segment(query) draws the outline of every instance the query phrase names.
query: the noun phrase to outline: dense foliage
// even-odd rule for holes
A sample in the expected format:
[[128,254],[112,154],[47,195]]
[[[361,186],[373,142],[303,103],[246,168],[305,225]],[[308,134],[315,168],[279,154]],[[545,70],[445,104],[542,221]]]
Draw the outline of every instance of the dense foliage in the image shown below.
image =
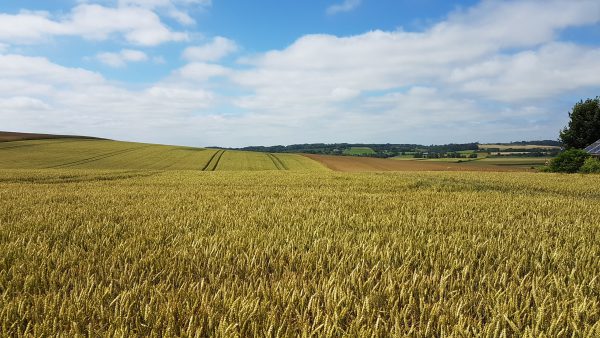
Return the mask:
[[571,148],[582,149],[600,139],[600,97],[596,97],[595,99],[589,99],[577,103],[569,114],[570,120],[568,126],[560,132],[560,137],[566,148]]
[[554,140],[535,140],[533,141],[518,141],[507,143],[503,143],[501,144],[508,145],[523,146],[530,145],[549,146],[556,147],[560,147],[564,144],[561,142]]
[[582,173],[600,173],[600,159],[592,157],[588,157],[585,161],[583,165],[581,166],[580,171]]
[[583,165],[586,160],[589,156],[588,153],[580,149],[570,149],[561,153],[556,157],[552,159],[549,166],[549,170],[553,172],[572,173],[578,172]]

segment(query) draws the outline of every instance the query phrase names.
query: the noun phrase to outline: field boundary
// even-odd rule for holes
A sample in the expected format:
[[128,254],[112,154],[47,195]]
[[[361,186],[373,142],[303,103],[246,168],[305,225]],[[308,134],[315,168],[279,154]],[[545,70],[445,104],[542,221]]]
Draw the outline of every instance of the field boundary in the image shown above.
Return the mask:
[[289,170],[281,160],[280,158],[279,158],[275,155],[271,153],[267,153],[267,155],[271,160],[277,169],[278,170]]
[[[202,171],[215,171],[219,163],[222,156],[225,152],[225,150],[219,150],[213,154],[207,163],[202,169]],[[210,164],[214,162],[214,164]]]
[[136,150],[148,147],[149,146],[138,147],[128,148],[123,150],[119,150],[107,153],[76,161],[72,162],[65,163],[52,166],[46,168],[50,169],[53,168],[68,167],[76,165],[85,164],[103,159],[119,155],[130,152]]

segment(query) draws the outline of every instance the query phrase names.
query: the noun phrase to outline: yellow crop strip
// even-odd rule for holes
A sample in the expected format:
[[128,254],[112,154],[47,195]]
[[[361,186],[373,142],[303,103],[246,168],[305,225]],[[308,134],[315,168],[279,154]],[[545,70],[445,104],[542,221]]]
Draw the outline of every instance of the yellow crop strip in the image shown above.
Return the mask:
[[[0,169],[40,169],[44,168],[57,169],[130,169],[175,170],[197,170],[214,171],[218,170],[233,171],[260,170],[278,170],[274,163],[281,163],[282,167],[286,167],[289,161],[291,170],[314,170],[322,166],[317,163],[300,155],[290,154],[282,154],[270,155],[263,153],[235,151],[149,144],[103,140],[73,139],[51,139],[42,140],[4,142],[0,143]],[[275,156],[280,161],[273,162],[270,156]]]
[[239,151],[234,151],[228,150],[223,155],[216,170],[223,171],[232,171],[255,170],[279,170],[277,168],[267,153]]
[[231,171],[203,172],[198,169],[193,171],[56,169],[52,170],[0,170],[0,332],[2,336],[76,336],[332,336],[549,336],[597,337],[600,333],[600,198],[600,177],[525,173],[376,173],[352,174],[323,171]]

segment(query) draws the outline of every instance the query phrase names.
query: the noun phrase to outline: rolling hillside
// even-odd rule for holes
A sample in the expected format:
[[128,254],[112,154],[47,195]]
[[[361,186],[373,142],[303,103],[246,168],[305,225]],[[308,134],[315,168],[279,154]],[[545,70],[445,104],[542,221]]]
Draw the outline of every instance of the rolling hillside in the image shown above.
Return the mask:
[[481,161],[474,163],[458,163],[423,161],[414,161],[344,156],[336,156],[309,154],[276,153],[163,145],[116,141],[89,137],[85,137],[22,133],[0,132],[0,169],[126,169],[225,171],[296,170],[327,170],[357,172],[382,171],[528,171],[533,164],[514,166],[507,162],[498,164]]
[[38,133],[28,133],[12,132],[0,131],[0,142],[6,142],[24,140],[31,140],[54,139],[65,139],[69,138],[86,139],[93,139],[100,140],[101,138],[83,136],[63,135],[42,134]]
[[9,169],[132,169],[177,170],[231,171],[246,170],[326,170],[326,168],[315,161],[299,155],[259,153],[149,144],[80,138],[54,138],[6,142],[0,143],[0,168]]

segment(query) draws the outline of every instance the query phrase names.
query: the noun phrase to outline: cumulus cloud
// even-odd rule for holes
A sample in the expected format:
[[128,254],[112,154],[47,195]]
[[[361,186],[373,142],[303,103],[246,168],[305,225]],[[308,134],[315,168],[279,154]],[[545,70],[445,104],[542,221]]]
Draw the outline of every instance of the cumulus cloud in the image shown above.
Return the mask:
[[[10,130],[36,130],[50,132],[66,132],[82,134],[99,135],[105,134],[109,137],[126,138],[126,131],[130,130],[134,134],[142,136],[154,128],[159,128],[169,125],[186,125],[190,115],[207,109],[214,105],[215,95],[211,91],[174,82],[170,83],[160,82],[139,90],[132,90],[113,84],[98,73],[86,70],[61,66],[54,63],[45,58],[16,55],[0,55],[0,119],[4,128]],[[168,142],[168,138],[155,141]]]
[[50,106],[38,99],[33,98],[24,96],[13,96],[15,97],[0,98],[0,109],[5,110],[23,110],[32,111],[46,110],[50,109]]
[[353,10],[357,8],[361,4],[362,0],[345,0],[341,3],[332,5],[327,8],[326,12],[330,15],[336,14],[342,12],[348,12]]
[[594,48],[579,46],[567,43],[548,43],[537,49],[524,51],[510,55],[499,55],[482,62],[453,70],[450,76],[451,82],[460,83],[462,90],[500,101],[513,102],[531,99],[541,99],[585,87],[600,86],[600,78],[596,75],[600,73],[600,48]]
[[[102,136],[172,143],[233,146],[256,144],[319,142],[439,142],[494,141],[555,137],[557,130],[564,124],[570,101],[565,104],[564,95],[600,89],[599,66],[600,44],[580,45],[557,38],[564,29],[586,25],[597,25],[600,21],[600,2],[594,0],[560,1],[518,1],[485,1],[473,7],[451,13],[447,18],[422,31],[371,31],[353,36],[309,35],[301,37],[289,46],[244,58],[241,65],[224,66],[217,62],[239,49],[233,41],[218,36],[204,45],[190,47],[182,55],[188,63],[174,70],[163,80],[136,91],[112,84],[97,73],[58,65],[46,59],[12,55],[0,55],[0,119],[4,128],[31,130],[35,126],[48,133],[52,122],[56,127],[73,126],[74,130],[57,130],[62,133],[85,133]],[[50,33],[42,33],[42,28],[27,30],[31,40],[64,34],[65,22],[74,23],[73,12],[60,22],[43,13],[20,13],[35,18],[22,27],[41,26]],[[119,9],[148,11],[164,2],[155,0],[140,4],[140,0]],[[126,37],[127,29],[119,28],[94,36],[90,31],[85,37],[120,34]],[[0,40],[8,34],[0,17]]]
[[174,31],[161,22],[160,17],[150,9],[139,7],[107,7],[96,4],[80,4],[72,9],[70,13],[62,18],[53,18],[49,13],[22,11],[17,14],[0,14],[0,42],[17,44],[26,43],[32,43],[55,36],[80,36],[87,39],[100,40],[105,40],[116,34],[120,35],[127,41],[134,44],[152,46],[171,41],[183,41],[188,39],[187,33]]
[[182,79],[196,81],[204,81],[216,77],[221,77],[229,75],[233,72],[229,69],[220,65],[198,62],[192,62],[194,63],[189,63],[173,72],[178,79]]
[[148,60],[148,56],[144,52],[137,50],[124,49],[119,52],[113,53],[111,52],[99,53],[96,57],[99,61],[109,66],[117,68],[119,67],[123,67],[129,62],[140,62]]
[[[521,80],[528,89],[516,89],[506,98],[515,97],[518,91],[520,98],[538,98],[540,93],[551,95],[559,91],[600,84],[600,79],[591,75],[566,78],[597,67],[590,65],[598,50],[592,48],[582,49],[551,44],[558,31],[566,27],[597,23],[600,19],[600,3],[596,1],[579,1],[575,2],[551,1],[487,2],[465,11],[454,13],[446,20],[422,32],[396,31],[392,32],[374,31],[350,37],[339,37],[328,35],[310,35],[302,37],[286,49],[272,51],[245,61],[254,68],[236,73],[232,78],[241,85],[255,89],[255,95],[244,98],[244,105],[258,109],[258,102],[270,102],[269,107],[280,101],[278,107],[305,102],[322,101],[327,102],[340,96],[330,94],[341,89],[353,93],[391,90],[421,84],[441,85],[451,82],[454,87],[458,81],[465,91],[498,98],[508,91],[510,82]],[[533,73],[545,69],[548,73],[544,82]],[[524,50],[515,54],[504,54],[506,50]],[[522,65],[532,54],[536,56],[526,66]],[[556,75],[557,69],[565,69],[564,74]],[[466,74],[475,74],[470,79]]]
[[189,47],[184,50],[183,55],[184,58],[189,61],[217,61],[228,55],[237,51],[238,47],[234,41],[223,37],[218,36],[213,38],[211,42],[200,46]]
[[196,22],[189,14],[186,9],[193,6],[203,8],[210,6],[212,1],[208,0],[118,0],[119,6],[123,7],[134,6],[146,8],[154,10],[159,10],[164,11],[166,15],[174,19],[184,25],[194,25]]

